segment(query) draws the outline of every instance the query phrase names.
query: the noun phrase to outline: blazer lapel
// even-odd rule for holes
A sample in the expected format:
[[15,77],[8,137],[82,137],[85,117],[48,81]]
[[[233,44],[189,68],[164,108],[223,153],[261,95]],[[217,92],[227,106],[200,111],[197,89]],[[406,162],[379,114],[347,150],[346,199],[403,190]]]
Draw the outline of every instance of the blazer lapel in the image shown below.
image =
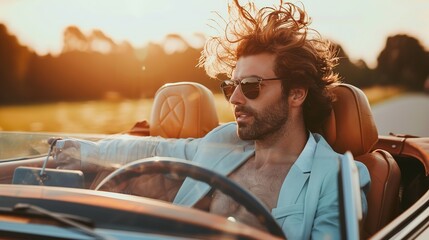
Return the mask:
[[[308,179],[310,175],[311,169],[312,159],[307,158],[301,160],[303,161],[298,162],[292,166],[283,183],[279,195],[279,197],[277,202],[277,206],[285,206],[294,204],[297,200],[298,196]],[[275,216],[276,209],[273,209],[273,213]]]
[[312,134],[310,132],[309,138],[303,150],[289,171],[281,187],[277,203],[277,208],[272,210],[273,215],[276,216],[278,212],[282,211],[282,207],[294,204],[297,200],[310,175],[317,143]]

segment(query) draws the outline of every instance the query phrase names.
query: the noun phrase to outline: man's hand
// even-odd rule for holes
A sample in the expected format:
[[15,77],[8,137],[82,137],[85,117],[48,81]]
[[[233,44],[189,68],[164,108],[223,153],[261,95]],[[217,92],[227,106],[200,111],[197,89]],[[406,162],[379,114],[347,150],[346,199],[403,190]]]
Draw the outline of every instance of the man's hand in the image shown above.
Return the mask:
[[80,170],[81,170],[80,150],[80,146],[78,142],[74,140],[70,139],[65,139],[51,138],[47,141],[51,145],[53,142],[55,145],[53,151],[54,159],[57,164],[57,169]]

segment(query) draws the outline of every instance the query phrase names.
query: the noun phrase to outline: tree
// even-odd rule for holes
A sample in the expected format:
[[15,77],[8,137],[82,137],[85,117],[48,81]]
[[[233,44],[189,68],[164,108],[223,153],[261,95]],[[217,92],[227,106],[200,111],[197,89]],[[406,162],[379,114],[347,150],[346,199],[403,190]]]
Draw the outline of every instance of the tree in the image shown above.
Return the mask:
[[423,90],[424,83],[429,74],[429,64],[427,54],[422,46],[417,39],[406,35],[395,35],[387,39],[385,48],[382,51],[378,57],[378,63],[377,70],[380,74],[382,83],[391,83],[404,86],[414,90]]
[[34,53],[19,43],[16,37],[8,33],[6,26],[0,23],[0,104],[12,102],[21,102],[27,100],[27,96],[28,91],[26,79],[28,72],[29,63]]
[[70,26],[65,29],[63,36],[63,39],[64,43],[62,52],[64,53],[72,51],[88,51],[90,47],[89,41],[87,37],[82,33],[78,27],[74,26]]
[[370,69],[367,65],[363,60],[359,60],[355,63],[351,62],[347,54],[341,46],[337,44],[333,45],[337,49],[339,61],[338,65],[335,69],[339,74],[343,82],[351,84],[361,88],[370,86],[375,84],[374,79],[374,70]]

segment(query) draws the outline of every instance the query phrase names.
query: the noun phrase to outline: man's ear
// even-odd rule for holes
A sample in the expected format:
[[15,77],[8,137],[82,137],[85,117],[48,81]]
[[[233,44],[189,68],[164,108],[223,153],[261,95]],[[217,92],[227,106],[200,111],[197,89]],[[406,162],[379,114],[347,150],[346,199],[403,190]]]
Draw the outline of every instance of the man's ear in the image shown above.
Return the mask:
[[308,92],[309,91],[305,88],[294,88],[290,90],[289,97],[289,104],[292,106],[301,106],[305,100]]

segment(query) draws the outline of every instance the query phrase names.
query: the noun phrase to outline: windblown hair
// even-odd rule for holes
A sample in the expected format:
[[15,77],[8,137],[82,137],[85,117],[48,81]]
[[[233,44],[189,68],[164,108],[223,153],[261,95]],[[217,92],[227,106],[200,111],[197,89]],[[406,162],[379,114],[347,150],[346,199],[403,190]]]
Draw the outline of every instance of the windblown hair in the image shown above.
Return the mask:
[[282,81],[283,95],[287,97],[291,88],[303,87],[309,90],[303,106],[304,120],[307,128],[312,131],[318,131],[329,115],[331,110],[332,97],[327,90],[340,79],[333,69],[337,63],[336,51],[329,42],[321,38],[320,34],[309,27],[310,21],[304,9],[290,3],[284,3],[280,0],[279,8],[269,7],[263,7],[258,11],[253,3],[248,3],[242,7],[237,0],[233,0],[233,4],[229,6],[229,21],[225,21],[224,31],[221,35],[209,38],[203,50],[199,65],[204,67],[208,75],[214,78],[220,75],[231,77],[237,61],[241,57],[263,53],[276,54],[275,71],[277,77],[286,78]]

